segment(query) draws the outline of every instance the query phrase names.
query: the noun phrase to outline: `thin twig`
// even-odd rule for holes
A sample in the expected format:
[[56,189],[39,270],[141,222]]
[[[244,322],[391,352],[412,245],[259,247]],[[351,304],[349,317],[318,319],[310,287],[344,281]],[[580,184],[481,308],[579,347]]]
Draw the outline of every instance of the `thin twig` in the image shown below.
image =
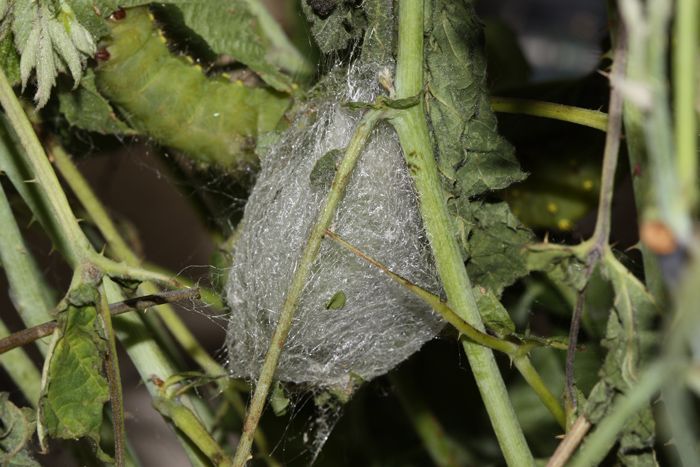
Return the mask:
[[592,425],[583,415],[578,417],[565,437],[561,442],[548,462],[546,467],[562,467],[565,465],[581,442],[583,438],[589,430]]
[[[114,303],[109,305],[110,314],[114,316],[128,312],[138,310],[142,310],[167,303],[172,303],[187,300],[195,300],[200,298],[198,287],[189,289],[175,290],[145,296]],[[17,347],[22,346],[37,340],[51,335],[54,331],[56,327],[56,321],[50,321],[34,327],[17,332],[0,340],[0,355]]]
[[[617,42],[615,49],[611,87],[609,109],[608,127],[605,145],[599,204],[595,230],[588,249],[587,260],[588,264],[585,274],[585,283],[587,284],[598,260],[604,255],[609,239],[611,220],[611,212],[615,173],[620,145],[622,109],[623,102],[620,84],[623,80],[626,67],[627,35],[623,24],[621,20],[618,24]],[[571,325],[567,355],[566,374],[567,392],[567,406],[571,413],[577,409],[574,391],[574,361],[582,311],[585,300],[587,285],[579,293]]]

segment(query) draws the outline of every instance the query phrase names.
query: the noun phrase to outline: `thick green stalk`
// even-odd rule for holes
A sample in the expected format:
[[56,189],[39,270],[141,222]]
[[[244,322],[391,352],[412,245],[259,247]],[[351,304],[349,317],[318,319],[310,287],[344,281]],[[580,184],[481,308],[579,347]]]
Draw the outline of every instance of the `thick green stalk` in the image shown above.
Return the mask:
[[[468,277],[457,246],[447,208],[446,196],[441,186],[430,140],[422,100],[420,104],[400,112],[390,120],[398,134],[408,167],[416,188],[422,217],[433,251],[441,280],[451,307],[460,317],[479,330],[484,329]],[[492,350],[464,339],[463,344],[475,378],[506,460],[510,466],[534,465],[534,460],[529,450],[509,399],[506,388],[495,360]],[[396,79],[396,99],[411,97],[420,93],[424,86],[423,37],[423,0],[399,0],[399,40]]]
[[342,162],[338,168],[332,186],[317,218],[282,308],[279,320],[272,338],[250,406],[234,461],[235,467],[242,467],[247,462],[256,429],[263,411],[276,368],[298,304],[303,290],[308,280],[312,266],[319,252],[324,234],[323,231],[329,227],[338,205],[344,194],[347,182],[363,150],[365,144],[375,124],[383,116],[384,110],[370,110],[359,123],[349,144]]
[[[7,353],[0,355],[0,365],[9,375],[23,394],[29,403],[36,409],[40,394],[41,384],[41,374],[27,354],[24,349],[18,348]],[[0,338],[5,338],[11,334],[9,330],[2,320],[0,320]]]
[[[21,318],[27,327],[32,327],[53,319],[51,315],[54,304],[50,303],[46,290],[48,287],[23,239],[19,228],[16,222],[8,200],[2,186],[0,186],[0,258],[14,298],[14,303]],[[47,351],[48,339],[39,347],[44,355]]]
[[4,109],[13,128],[26,152],[26,156],[34,173],[35,181],[46,191],[49,197],[53,215],[62,229],[67,241],[67,247],[63,253],[70,264],[74,265],[78,263],[90,249],[90,245],[80,228],[76,219],[73,214],[66,197],[39,141],[23,109],[15,95],[8,81],[4,71],[0,71],[0,103]]
[[697,37],[699,24],[700,4],[699,0],[676,0],[675,29],[675,45],[673,57],[674,105],[675,140],[677,151],[677,164],[682,196],[688,201],[691,213],[695,213],[699,196],[697,180],[698,162],[698,115],[695,109],[698,89],[698,44]]
[[607,131],[607,124],[608,116],[603,112],[571,106],[547,102],[525,99],[497,97],[490,97],[491,105],[494,111],[504,113],[512,113],[528,115],[564,121],[585,126],[603,131]]

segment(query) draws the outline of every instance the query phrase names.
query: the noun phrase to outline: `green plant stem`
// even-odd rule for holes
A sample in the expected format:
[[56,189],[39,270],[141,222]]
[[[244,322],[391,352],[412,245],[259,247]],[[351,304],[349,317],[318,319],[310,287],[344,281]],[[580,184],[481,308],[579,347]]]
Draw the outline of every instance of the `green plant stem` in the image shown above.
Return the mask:
[[4,72],[0,69],[0,102],[6,113],[10,122],[26,152],[26,156],[34,173],[35,182],[40,184],[49,196],[53,215],[61,226],[67,241],[66,249],[64,253],[68,262],[73,265],[77,264],[91,248],[89,243],[83,234],[71,210],[67,199],[54,172],[49,164],[43,149],[23,109],[16,98]]
[[673,56],[674,111],[675,141],[677,152],[677,165],[682,196],[688,201],[690,213],[695,213],[697,209],[698,195],[697,173],[698,169],[698,116],[695,109],[698,96],[697,92],[698,84],[698,45],[697,36],[699,24],[700,4],[697,0],[676,0],[675,27],[675,44]]
[[[422,100],[419,104],[397,113],[390,121],[397,131],[410,173],[417,191],[421,215],[436,260],[438,271],[450,305],[457,315],[474,327],[483,332],[484,328],[466,271],[453,234],[451,221],[447,209],[446,196],[441,187],[426,122]],[[494,357],[492,350],[465,339],[463,344],[480,391],[505,458],[510,466],[534,465],[534,460],[529,450],[509,399],[507,391]],[[425,82],[423,55],[423,24],[424,0],[399,0],[399,38],[396,77],[396,99],[407,98],[420,93]]]
[[[0,364],[22,392],[29,403],[32,407],[36,408],[39,399],[41,387],[41,374],[27,354],[23,349],[16,349],[6,354],[0,355]],[[10,331],[2,320],[0,320],[0,338],[5,338],[10,335]]]
[[[653,212],[656,196],[644,133],[645,117],[641,109],[627,98],[623,104],[623,118],[625,129],[625,139],[634,192],[636,210],[641,221],[659,216]],[[657,302],[661,305],[665,300],[664,284],[656,257],[643,243],[640,248],[643,258],[645,282],[648,289]],[[646,74],[646,53],[644,49],[644,41],[640,41],[639,35],[628,29],[627,77],[636,81]],[[616,0],[607,0],[608,15],[612,23],[616,24],[620,21],[618,13]],[[613,47],[617,40],[614,28],[611,33]]]
[[536,345],[544,345],[540,342],[529,342],[521,344],[492,336],[475,328],[455,313],[446,302],[441,301],[439,297],[428,292],[391,271],[379,262],[363,253],[330,231],[324,230],[326,235],[358,256],[374,265],[389,275],[391,279],[398,283],[423,300],[458,330],[460,334],[472,341],[485,347],[500,351],[509,356],[523,376],[563,428],[565,425],[565,415],[561,405],[549,390],[529,360],[528,353]]
[[369,110],[357,125],[342,162],[338,168],[331,188],[322,206],[289,289],[258,380],[234,459],[234,466],[241,467],[247,462],[253,440],[285,341],[290,329],[301,294],[308,280],[312,266],[319,252],[323,236],[323,230],[329,227],[338,205],[344,194],[347,182],[363,150],[365,144],[375,124],[383,116],[384,110]]
[[504,113],[511,113],[528,115],[564,121],[585,126],[603,131],[607,130],[608,115],[603,112],[572,106],[540,101],[525,99],[497,97],[490,97],[491,105],[494,111]]
[[[163,352],[153,338],[150,331],[144,324],[140,317],[133,313],[127,313],[122,315],[113,317],[113,321],[115,333],[126,350],[151,396],[155,398],[160,395],[159,389],[152,380],[153,375],[165,380],[176,372]],[[165,420],[170,425],[193,466],[200,467],[208,467],[208,460],[190,442],[186,435],[176,430],[172,421]],[[109,301],[115,302],[122,299],[121,290],[115,283],[108,278],[104,278],[105,293]],[[187,405],[192,409],[193,407],[187,395],[183,395],[180,399],[182,403]]]
[[627,51],[627,33],[622,22],[617,29],[613,71],[610,78],[611,86],[609,108],[609,115],[604,154],[598,210],[595,229],[592,238],[585,243],[587,264],[585,275],[586,285],[579,293],[572,318],[566,364],[566,375],[567,379],[566,402],[569,418],[573,421],[573,416],[577,409],[574,388],[574,368],[576,347],[588,283],[598,260],[604,256],[608,250],[611,221],[612,201],[614,190],[615,173],[617,165],[620,144],[622,121],[622,109],[623,103],[621,87],[626,69]]
[[[122,260],[128,265],[136,265],[141,262],[126,243],[96,195],[64,149],[51,138],[48,147],[57,168],[104,237],[116,258]],[[151,306],[157,305],[156,312],[165,325],[178,342],[203,370],[209,376],[218,376],[226,374],[226,370],[208,354],[171,306],[162,302]],[[237,393],[232,393],[227,382],[222,379],[217,381],[218,390],[223,391],[240,417],[245,418],[245,407]],[[207,303],[222,309],[224,304],[214,292],[199,288],[200,292]],[[262,454],[267,456],[269,452],[266,439],[262,433],[256,433],[255,439],[256,445]],[[146,294],[161,295],[153,283],[142,283],[141,290]],[[154,265],[147,265],[148,269],[169,277],[173,276],[172,272]],[[182,283],[191,287],[195,287],[194,283],[183,278]]]
[[[0,238],[0,258],[14,298],[14,303],[21,318],[27,327],[35,326],[52,319],[51,312],[53,307],[46,292],[48,287],[24,241],[3,188],[0,184]],[[39,349],[45,354],[47,341]]]
[[164,397],[156,397],[153,401],[153,405],[160,413],[173,421],[178,429],[182,430],[187,436],[211,461],[215,467],[228,467],[233,465],[230,458],[209,434],[207,430],[197,418],[191,410],[175,401]]

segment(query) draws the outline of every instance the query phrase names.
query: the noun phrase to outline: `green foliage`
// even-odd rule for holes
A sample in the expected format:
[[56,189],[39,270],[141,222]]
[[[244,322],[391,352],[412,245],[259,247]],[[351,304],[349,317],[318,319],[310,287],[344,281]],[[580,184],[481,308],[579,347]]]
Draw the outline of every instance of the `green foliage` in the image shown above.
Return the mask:
[[486,59],[484,54],[482,26],[469,2],[432,2],[431,26],[425,49],[425,58],[428,83],[426,94],[426,106],[436,147],[437,160],[445,191],[449,194],[448,208],[454,217],[454,229],[472,280],[490,288],[500,295],[503,288],[527,273],[520,251],[521,247],[531,240],[531,235],[512,214],[506,204],[487,201],[470,202],[471,197],[500,189],[525,178],[515,157],[512,146],[498,134],[496,118],[490,106],[486,82]]
[[11,21],[16,46],[21,56],[20,65],[20,74],[23,88],[26,86],[31,73],[36,70],[38,88],[35,98],[38,108],[45,106],[49,99],[58,72],[69,70],[77,87],[80,81],[87,58],[93,56],[96,50],[94,38],[79,21],[75,13],[68,3],[61,1],[57,3],[47,1],[39,2],[17,1],[12,11],[12,16],[5,17],[3,21]]
[[95,289],[82,284],[69,297],[69,306],[58,315],[58,325],[59,335],[50,357],[47,378],[44,383],[39,414],[41,423],[45,428],[45,435],[51,438],[78,439],[82,437],[89,437],[94,441],[99,457],[108,462],[110,458],[99,449],[100,432],[103,416],[103,407],[110,397],[108,383],[104,374],[103,362],[107,351],[107,346],[95,306],[99,299],[99,294]]
[[9,400],[9,393],[0,392],[0,425],[0,460],[3,466],[18,467],[22,466],[29,467],[38,467],[40,464],[32,457],[29,442],[35,429],[36,421],[36,417],[34,411],[28,408],[19,408]]
[[[605,272],[612,284],[616,295],[613,309],[610,314],[605,338],[600,343],[609,350],[599,373],[601,379],[592,390],[584,409],[587,418],[593,423],[599,423],[609,414],[614,403],[634,388],[641,376],[642,372],[649,360],[650,352],[657,343],[655,333],[651,332],[653,322],[659,315],[659,308],[643,284],[636,278],[608,251],[605,257]],[[627,422],[620,436],[618,456],[625,465],[646,466],[657,466],[656,456],[653,450],[656,433],[651,400],[632,419]]]

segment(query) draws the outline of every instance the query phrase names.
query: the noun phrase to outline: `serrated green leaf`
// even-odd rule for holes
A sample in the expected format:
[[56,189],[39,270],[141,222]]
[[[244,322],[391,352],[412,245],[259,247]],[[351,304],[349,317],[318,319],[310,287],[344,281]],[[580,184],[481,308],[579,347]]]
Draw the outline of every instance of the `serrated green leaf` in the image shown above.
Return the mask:
[[[598,423],[606,416],[618,399],[636,385],[645,362],[649,356],[649,352],[655,342],[655,335],[651,333],[652,325],[659,312],[657,305],[642,283],[623,266],[608,248],[604,257],[605,273],[611,282],[615,292],[614,308],[611,312],[605,336],[601,344],[609,350],[599,374],[600,380],[593,389],[584,408],[585,415],[594,424]],[[650,402],[648,405],[627,422],[621,434],[618,456],[625,465],[656,465],[653,450],[655,438],[655,425]]]
[[509,335],[515,332],[516,328],[510,316],[505,308],[501,303],[492,290],[484,287],[473,287],[473,293],[476,300],[479,311],[486,326],[497,333],[501,337]]
[[[93,304],[79,307],[70,304],[67,309],[59,314],[57,321],[60,336],[53,353],[50,357],[48,379],[40,400],[40,416],[47,435],[51,438],[76,439],[83,437],[88,437],[94,440],[100,459],[110,459],[99,449],[100,429],[102,424],[103,406],[110,398],[108,383],[103,373],[103,361],[107,348],[107,343],[97,332],[97,310]],[[90,287],[84,287],[69,297],[69,301],[81,302],[95,296],[88,289],[96,290]]]
[[33,410],[26,408],[19,408],[9,401],[9,393],[3,391],[0,395],[0,422],[2,426],[0,429],[0,461],[3,466],[39,466],[41,465],[32,458],[28,445],[35,429],[36,420]]
[[90,131],[105,133],[126,135],[136,133],[129,126],[117,118],[111,105],[97,90],[95,84],[95,72],[91,69],[87,69],[77,89],[71,91],[68,87],[59,85],[58,94],[61,113],[65,116],[70,125]]
[[[467,259],[467,272],[474,283],[491,289],[499,297],[505,287],[528,273],[525,257],[521,254],[523,247],[532,241],[532,233],[521,225],[505,202],[478,202],[468,205],[463,203],[462,207],[469,207],[470,211],[454,213],[457,224],[455,228],[458,239],[466,243],[462,243],[465,248],[464,254]],[[456,206],[451,203],[447,206]]]
[[19,2],[14,10],[13,29],[17,48],[20,52],[20,72],[23,89],[26,85],[32,71],[36,69],[37,87],[35,98],[38,108],[43,107],[48,101],[58,73],[69,68],[77,87],[82,74],[82,69],[88,57],[92,56],[95,51],[94,42],[89,34],[77,20],[70,6],[63,2],[56,4],[45,2],[40,3],[30,2]]
[[585,249],[544,243],[540,244],[529,245],[524,251],[527,267],[531,271],[544,271],[553,279],[560,281],[579,291],[582,290],[586,283],[585,271],[587,263]]
[[460,0],[438,1],[433,0],[432,19],[433,27],[426,43],[425,58],[428,71],[428,104],[427,108],[439,154],[438,165],[445,178],[445,186],[452,195],[469,197],[489,190],[498,190],[525,178],[514,155],[513,147],[498,134],[496,118],[490,106],[486,82],[486,63],[482,27],[471,4]]

